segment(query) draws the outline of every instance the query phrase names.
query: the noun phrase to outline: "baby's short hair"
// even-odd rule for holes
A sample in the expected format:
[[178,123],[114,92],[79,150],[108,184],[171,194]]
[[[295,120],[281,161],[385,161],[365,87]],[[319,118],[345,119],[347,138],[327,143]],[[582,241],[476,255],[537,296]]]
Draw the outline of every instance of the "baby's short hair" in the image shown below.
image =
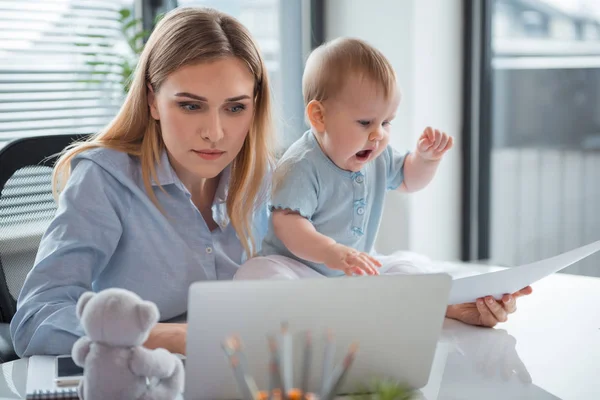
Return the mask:
[[303,90],[304,104],[307,105],[311,100],[324,101],[338,94],[342,89],[346,81],[356,75],[359,79],[366,78],[380,85],[386,98],[392,94],[396,86],[396,75],[390,62],[381,52],[363,40],[352,38],[338,38],[320,46],[311,53],[307,60],[303,78]]

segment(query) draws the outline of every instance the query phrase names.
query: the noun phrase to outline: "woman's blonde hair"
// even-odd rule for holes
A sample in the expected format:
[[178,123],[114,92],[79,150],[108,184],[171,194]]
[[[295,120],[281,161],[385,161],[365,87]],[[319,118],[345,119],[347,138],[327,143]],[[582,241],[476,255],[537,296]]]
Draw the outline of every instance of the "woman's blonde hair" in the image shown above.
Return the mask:
[[314,100],[322,102],[337,95],[343,88],[345,83],[350,79],[369,79],[382,88],[386,100],[392,94],[396,86],[396,74],[389,60],[378,50],[363,40],[352,38],[342,37],[323,44],[314,50],[310,55],[307,60],[302,82],[305,105]]
[[150,36],[139,59],[129,91],[119,112],[106,128],[84,142],[75,143],[67,148],[56,164],[53,177],[53,188],[56,198],[68,179],[71,161],[75,156],[87,150],[100,147],[114,149],[139,158],[141,164],[144,186],[153,203],[161,208],[151,186],[151,179],[157,180],[155,167],[164,148],[159,122],[151,118],[148,102],[148,83],[156,93],[169,75],[183,66],[205,62],[225,57],[235,57],[245,62],[255,79],[255,104],[253,121],[242,148],[232,163],[228,194],[226,202],[229,218],[248,256],[254,255],[256,245],[252,232],[252,217],[257,206],[267,199],[260,198],[269,194],[264,189],[265,180],[273,161],[270,92],[266,67],[257,46],[247,29],[233,17],[213,9],[183,7],[171,11],[162,18]]

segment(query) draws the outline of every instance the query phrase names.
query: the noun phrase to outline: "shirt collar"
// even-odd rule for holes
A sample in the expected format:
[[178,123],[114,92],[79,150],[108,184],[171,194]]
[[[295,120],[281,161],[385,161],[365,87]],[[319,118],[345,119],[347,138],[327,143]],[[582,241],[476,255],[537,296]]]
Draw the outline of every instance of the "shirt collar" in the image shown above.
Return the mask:
[[155,163],[156,176],[156,180],[152,179],[152,186],[163,186],[167,185],[180,183],[180,181],[172,167],[168,158],[167,151],[163,149],[160,156],[159,160]]
[[221,173],[221,175],[218,186],[216,190],[214,199],[213,204],[225,204],[228,196],[229,187],[231,176],[231,165],[228,165]]
[[[152,180],[152,186],[162,186],[174,184],[180,188],[183,192],[190,193],[188,191],[178,177],[169,160],[167,151],[163,149],[159,160],[155,165],[157,181]],[[213,205],[226,204],[231,176],[231,165],[228,165],[221,173],[221,175],[218,186],[216,190]]]

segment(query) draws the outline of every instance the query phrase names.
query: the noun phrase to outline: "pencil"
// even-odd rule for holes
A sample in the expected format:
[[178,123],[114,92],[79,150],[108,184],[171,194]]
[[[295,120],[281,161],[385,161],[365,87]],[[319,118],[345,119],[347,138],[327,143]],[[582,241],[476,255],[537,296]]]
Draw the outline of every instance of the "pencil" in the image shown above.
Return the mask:
[[259,396],[259,391],[257,387],[256,383],[253,377],[249,374],[248,367],[247,357],[242,348],[241,339],[237,335],[233,337],[235,349],[239,359],[239,365],[238,367],[242,374],[244,378],[245,386],[248,390],[249,398],[253,400],[258,400]]
[[244,400],[258,400],[258,390],[256,389],[256,385],[253,379],[247,375],[240,363],[240,359],[238,353],[238,348],[235,339],[225,339],[222,345],[223,349],[228,357],[231,365],[232,366],[237,383]]
[[312,352],[312,340],[310,331],[307,331],[306,333],[304,351],[303,367],[302,372],[300,391],[303,396],[308,390],[308,383],[309,377]]
[[346,374],[354,359],[358,347],[359,346],[355,343],[351,345],[349,350],[342,363],[336,369],[331,375],[327,382],[325,389],[320,396],[320,400],[333,400],[342,384]]
[[222,347],[224,351],[227,356],[228,357],[235,354],[235,343],[233,339],[231,338],[226,338],[222,343]]
[[334,362],[335,348],[333,333],[329,328],[326,333],[326,339],[325,352],[323,364],[323,369],[321,379],[321,393],[323,393],[325,389],[325,386],[333,369]]
[[284,400],[288,398],[288,392],[293,386],[293,354],[292,339],[291,335],[289,331],[289,327],[287,322],[283,322],[281,325],[281,331],[282,351],[280,354],[280,361],[283,367],[283,392],[282,390]]
[[247,357],[244,351],[242,344],[241,339],[239,335],[235,335],[230,339],[232,339],[232,343],[236,350],[240,359],[241,366],[243,370],[247,372],[249,369]]
[[242,372],[239,366],[239,360],[237,356],[233,353],[229,355],[229,361],[233,370],[236,381],[239,389],[244,400],[251,400],[250,392]]
[[280,356],[278,350],[276,338],[270,335],[268,337],[268,342],[271,354],[270,367],[270,378],[269,399],[273,400],[275,395],[275,391],[283,392],[280,365]]

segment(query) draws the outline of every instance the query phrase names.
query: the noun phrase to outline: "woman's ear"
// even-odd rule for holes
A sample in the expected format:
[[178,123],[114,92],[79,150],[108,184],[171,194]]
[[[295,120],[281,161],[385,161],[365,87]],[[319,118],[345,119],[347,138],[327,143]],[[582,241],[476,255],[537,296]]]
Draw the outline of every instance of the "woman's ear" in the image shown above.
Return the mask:
[[310,124],[317,133],[323,133],[325,130],[325,110],[324,106],[321,102],[316,100],[312,100],[307,104],[306,109],[307,116],[309,120]]
[[148,82],[147,87],[148,91],[147,92],[148,106],[149,104],[150,111],[152,118],[156,120],[160,120],[160,118],[158,108],[156,105],[156,97],[153,88]]

